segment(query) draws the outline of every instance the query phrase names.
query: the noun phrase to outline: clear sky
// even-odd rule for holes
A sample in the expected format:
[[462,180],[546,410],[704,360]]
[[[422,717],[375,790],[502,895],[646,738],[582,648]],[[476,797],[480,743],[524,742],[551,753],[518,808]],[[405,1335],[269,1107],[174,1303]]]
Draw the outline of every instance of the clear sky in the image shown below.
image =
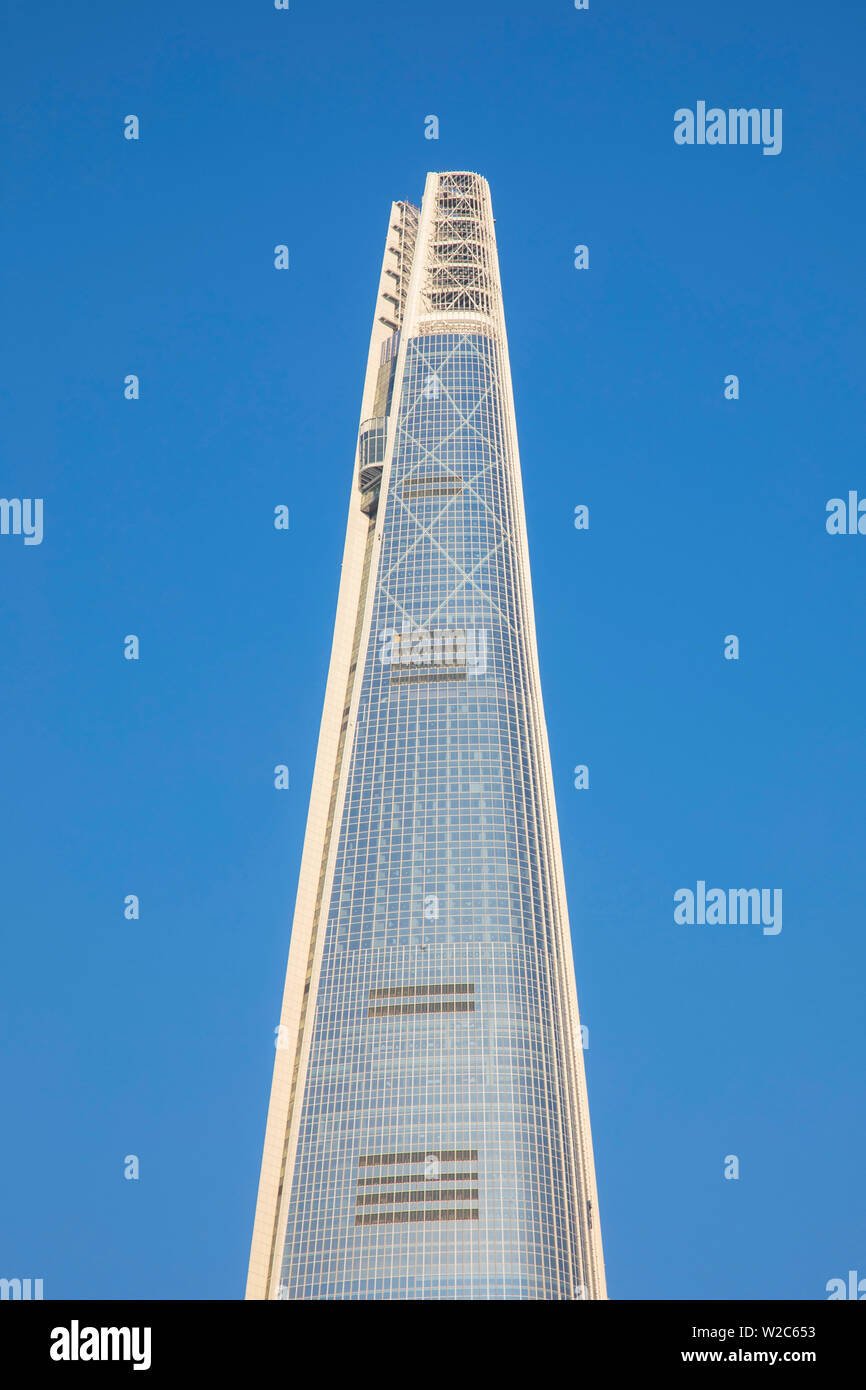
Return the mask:
[[[828,536],[826,501],[866,487],[862,393],[864,325],[864,13],[852,0],[732,0],[725,7],[615,0],[411,4],[257,0],[71,4],[9,6],[2,79],[5,135],[3,497],[44,498],[43,543],[0,535],[2,1044],[0,1276],[43,1277],[46,1297],[242,1297],[292,911],[332,631],[370,321],[391,199],[420,200],[427,169],[474,169],[489,178],[496,217],[522,456],[543,680],[576,956],[610,1297],[823,1299],[828,1279],[865,1268],[863,1069],[866,536]],[[674,111],[697,105],[783,109],[783,151],[674,144]],[[783,890],[783,929],[675,924],[673,893],[697,885]],[[289,764],[290,790],[273,789],[275,764]],[[290,531],[272,529],[279,503],[291,507]],[[123,659],[125,635],[140,637],[140,661]],[[126,374],[140,376],[140,400],[123,399]],[[140,920],[124,920],[125,895],[140,896]],[[590,788],[574,790],[574,765],[589,765]],[[139,115],[140,140],[123,139],[126,115]],[[273,269],[278,243],[290,246],[290,270]],[[573,528],[575,505],[590,506],[589,530]],[[739,661],[723,659],[726,635],[740,637]],[[573,268],[575,245],[589,246],[589,270]],[[726,375],[739,376],[740,399],[724,399]],[[739,1180],[724,1180],[726,1155],[739,1157]],[[140,1158],[140,1180],[123,1179],[129,1154]],[[425,140],[425,116],[439,116],[439,140]]]

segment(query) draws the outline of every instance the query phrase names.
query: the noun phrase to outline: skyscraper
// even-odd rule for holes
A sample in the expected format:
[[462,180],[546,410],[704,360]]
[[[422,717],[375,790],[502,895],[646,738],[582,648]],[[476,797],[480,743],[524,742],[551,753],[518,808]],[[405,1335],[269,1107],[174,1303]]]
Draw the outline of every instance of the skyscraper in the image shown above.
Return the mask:
[[550,761],[540,688],[516,427],[490,195],[486,181],[472,172],[428,174],[421,210],[404,201],[391,206],[364,388],[335,633],[306,832],[269,1110],[247,1289],[251,1299],[544,1300],[606,1297],[581,1037]]

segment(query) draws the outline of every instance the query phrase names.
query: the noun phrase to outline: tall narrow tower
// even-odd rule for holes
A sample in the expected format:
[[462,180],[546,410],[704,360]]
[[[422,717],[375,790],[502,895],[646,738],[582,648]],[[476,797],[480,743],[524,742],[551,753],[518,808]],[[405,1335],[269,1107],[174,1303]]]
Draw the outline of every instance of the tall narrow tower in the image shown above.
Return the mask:
[[335,631],[291,941],[247,1285],[250,1299],[546,1300],[606,1297],[581,1035],[548,746],[541,694],[514,409],[491,204],[486,180],[471,172],[428,174],[422,207],[392,204],[368,360]]

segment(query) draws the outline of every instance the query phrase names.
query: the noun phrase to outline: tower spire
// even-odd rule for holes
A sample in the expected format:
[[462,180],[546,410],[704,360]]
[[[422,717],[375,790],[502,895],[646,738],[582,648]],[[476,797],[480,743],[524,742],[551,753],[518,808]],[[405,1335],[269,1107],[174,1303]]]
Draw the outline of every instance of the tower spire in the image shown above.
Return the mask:
[[573,1299],[606,1297],[584,1068],[558,830],[539,676],[516,426],[490,193],[480,175],[463,171],[428,175],[421,211],[408,202],[392,204],[368,358],[334,642],[308,819],[267,1130],[246,1297],[304,1299]]

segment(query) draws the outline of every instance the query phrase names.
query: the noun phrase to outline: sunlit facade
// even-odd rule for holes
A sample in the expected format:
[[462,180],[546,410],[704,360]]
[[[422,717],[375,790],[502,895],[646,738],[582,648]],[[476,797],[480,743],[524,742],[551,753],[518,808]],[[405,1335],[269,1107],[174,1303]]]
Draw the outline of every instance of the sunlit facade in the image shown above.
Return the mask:
[[247,1292],[254,1299],[564,1300],[606,1297],[582,1047],[548,747],[540,689],[515,420],[490,197],[485,179],[463,172],[428,175],[422,207],[392,204],[367,368],[334,643],[305,842],[268,1120]]

